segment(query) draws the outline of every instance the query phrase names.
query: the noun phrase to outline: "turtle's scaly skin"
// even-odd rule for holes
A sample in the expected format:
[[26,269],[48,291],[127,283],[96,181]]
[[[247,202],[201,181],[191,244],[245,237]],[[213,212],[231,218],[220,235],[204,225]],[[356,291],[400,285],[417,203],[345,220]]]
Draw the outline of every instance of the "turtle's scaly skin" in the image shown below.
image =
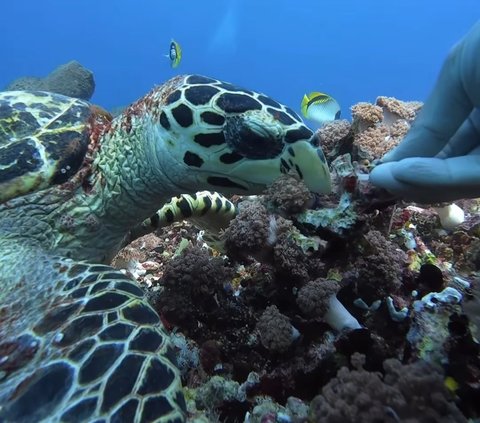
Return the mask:
[[[108,116],[87,103],[58,95],[36,92],[0,92],[0,308],[0,421],[24,422],[33,421],[185,421],[185,410],[179,377],[163,326],[137,286],[120,272],[106,265],[117,252],[127,235],[174,196],[207,189],[232,194],[256,194],[282,173],[295,171],[313,191],[328,192],[330,188],[329,174],[322,151],[310,143],[312,133],[293,112],[265,96],[202,76],[179,76],[154,89],[111,122]],[[207,208],[208,202],[183,202],[178,200],[179,214],[188,217],[196,209]]]

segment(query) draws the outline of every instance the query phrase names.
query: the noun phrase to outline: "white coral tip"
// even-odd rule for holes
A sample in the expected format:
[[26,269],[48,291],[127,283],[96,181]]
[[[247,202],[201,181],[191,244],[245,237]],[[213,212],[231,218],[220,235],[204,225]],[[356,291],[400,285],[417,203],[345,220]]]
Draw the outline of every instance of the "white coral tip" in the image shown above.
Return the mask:
[[435,208],[436,212],[437,212],[440,219],[440,223],[445,230],[451,230],[465,221],[465,215],[463,210],[458,206],[454,203],[447,206]]
[[322,318],[334,329],[338,331],[341,331],[345,329],[360,329],[361,326],[357,320],[343,305],[337,298],[336,295],[332,295],[329,299],[329,308],[327,312]]

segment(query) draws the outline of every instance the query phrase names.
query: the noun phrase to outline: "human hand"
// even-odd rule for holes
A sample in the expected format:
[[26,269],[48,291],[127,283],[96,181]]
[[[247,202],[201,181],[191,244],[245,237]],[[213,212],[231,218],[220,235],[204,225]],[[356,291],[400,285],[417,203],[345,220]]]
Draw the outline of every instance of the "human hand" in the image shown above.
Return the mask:
[[480,22],[477,22],[462,40],[455,45],[445,60],[433,91],[428,98],[409,132],[399,145],[383,157],[380,164],[371,171],[370,180],[373,184],[383,188],[405,199],[421,203],[447,202],[462,198],[480,197]]

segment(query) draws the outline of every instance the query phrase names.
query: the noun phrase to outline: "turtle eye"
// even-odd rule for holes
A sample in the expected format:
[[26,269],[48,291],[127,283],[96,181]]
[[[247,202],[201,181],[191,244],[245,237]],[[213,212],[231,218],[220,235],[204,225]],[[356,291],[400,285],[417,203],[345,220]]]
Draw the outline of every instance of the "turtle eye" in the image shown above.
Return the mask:
[[227,117],[224,128],[225,139],[228,146],[235,152],[249,159],[257,160],[274,158],[280,154],[284,148],[283,140],[273,133],[268,131],[264,126],[255,125],[240,115]]

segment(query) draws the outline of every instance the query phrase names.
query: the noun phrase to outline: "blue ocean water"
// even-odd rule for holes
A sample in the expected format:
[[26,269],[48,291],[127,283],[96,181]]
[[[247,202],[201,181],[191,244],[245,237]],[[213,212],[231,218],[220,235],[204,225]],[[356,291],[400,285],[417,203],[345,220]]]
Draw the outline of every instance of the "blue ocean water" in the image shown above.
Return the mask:
[[[480,3],[476,0],[408,0],[396,1],[374,0],[234,0],[172,1],[144,0],[135,2],[126,0],[17,0],[2,2],[0,21],[2,52],[0,63],[0,88],[19,76],[44,76],[59,65],[74,59],[93,71],[97,84],[93,101],[107,108],[129,104],[152,87],[179,73],[197,73],[212,76],[266,93],[299,111],[301,98],[305,92],[324,91],[335,97],[341,104],[343,116],[348,116],[350,105],[360,101],[374,101],[378,95],[394,96],[404,100],[424,100],[434,82],[440,66],[450,48],[472,25],[480,15]],[[171,69],[166,55],[172,37],[183,47],[183,59],[178,69]]]

